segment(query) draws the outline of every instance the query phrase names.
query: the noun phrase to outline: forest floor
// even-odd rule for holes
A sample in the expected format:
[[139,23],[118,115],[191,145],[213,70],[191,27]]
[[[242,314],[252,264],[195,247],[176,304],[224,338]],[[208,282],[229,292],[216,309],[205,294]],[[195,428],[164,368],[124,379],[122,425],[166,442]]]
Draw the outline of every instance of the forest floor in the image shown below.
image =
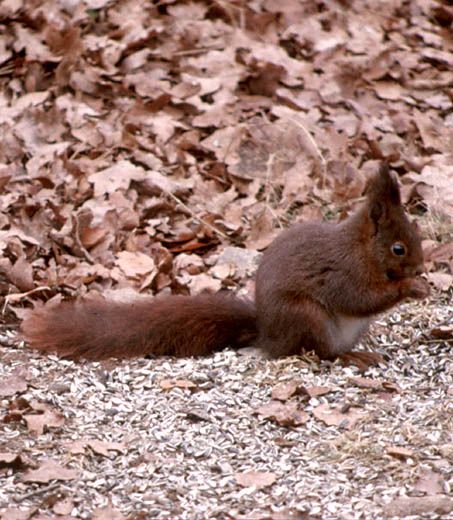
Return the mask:
[[[310,519],[451,518],[452,464],[453,218],[453,7],[446,1],[231,0],[142,2],[138,0],[33,1],[9,0],[0,3],[0,293],[2,297],[0,364],[0,517],[4,520],[153,518],[263,520]],[[15,333],[26,310],[53,298],[77,298],[93,291],[169,292],[183,294],[229,289],[251,296],[257,260],[279,231],[297,221],[342,218],[360,203],[366,180],[385,159],[399,177],[406,207],[421,229],[432,296],[427,301],[404,304],[378,319],[362,347],[383,353],[386,363],[360,374],[357,368],[320,361],[310,354],[270,361],[251,351],[226,351],[201,359],[145,359],[76,363],[28,350]]]

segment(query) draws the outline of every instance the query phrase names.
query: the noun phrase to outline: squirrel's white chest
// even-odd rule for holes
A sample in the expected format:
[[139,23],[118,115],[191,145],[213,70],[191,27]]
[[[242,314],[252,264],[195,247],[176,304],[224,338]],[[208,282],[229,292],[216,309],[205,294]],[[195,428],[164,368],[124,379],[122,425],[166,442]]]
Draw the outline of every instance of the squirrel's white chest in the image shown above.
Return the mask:
[[330,330],[335,348],[337,354],[351,350],[353,346],[357,343],[366,331],[368,330],[371,320],[370,318],[358,318],[341,315],[337,315],[331,323]]

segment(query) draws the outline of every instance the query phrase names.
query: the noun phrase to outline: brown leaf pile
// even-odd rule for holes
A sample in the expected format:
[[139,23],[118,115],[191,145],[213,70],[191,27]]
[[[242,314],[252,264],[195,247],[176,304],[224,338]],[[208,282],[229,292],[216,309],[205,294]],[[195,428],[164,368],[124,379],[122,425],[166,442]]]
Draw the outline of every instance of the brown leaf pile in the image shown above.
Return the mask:
[[331,2],[306,0],[209,2],[164,0],[159,2],[85,0],[81,2],[33,1],[16,0],[0,4],[0,174],[0,265],[2,294],[35,294],[47,298],[57,293],[81,293],[87,290],[131,287],[140,291],[194,292],[203,288],[232,287],[244,280],[224,269],[213,283],[211,255],[227,245],[261,250],[267,246],[279,228],[297,219],[333,217],[332,207],[348,210],[347,200],[360,196],[366,177],[380,159],[388,159],[402,178],[405,197],[414,215],[430,215],[429,268],[439,276],[432,281],[441,289],[449,288],[452,280],[451,217],[453,213],[453,146],[451,9],[442,2],[386,2],[383,10],[374,2]]

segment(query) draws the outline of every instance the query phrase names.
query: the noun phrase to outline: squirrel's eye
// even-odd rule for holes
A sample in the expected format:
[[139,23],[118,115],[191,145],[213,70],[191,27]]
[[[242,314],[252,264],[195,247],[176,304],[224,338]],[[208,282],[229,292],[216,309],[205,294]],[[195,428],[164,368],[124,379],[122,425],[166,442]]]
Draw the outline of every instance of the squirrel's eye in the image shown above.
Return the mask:
[[406,249],[404,245],[400,243],[394,243],[393,245],[392,243],[391,249],[392,253],[397,256],[404,256],[406,253]]

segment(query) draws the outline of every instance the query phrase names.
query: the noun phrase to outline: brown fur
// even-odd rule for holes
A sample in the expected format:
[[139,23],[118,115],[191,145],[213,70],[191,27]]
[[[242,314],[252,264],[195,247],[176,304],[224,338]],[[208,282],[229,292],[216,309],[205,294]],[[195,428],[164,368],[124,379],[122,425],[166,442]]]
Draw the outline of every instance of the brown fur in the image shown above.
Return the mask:
[[256,316],[253,302],[218,293],[214,295],[152,297],[138,299],[132,303],[108,301],[101,297],[74,302],[65,302],[55,307],[35,309],[24,321],[22,327],[24,336],[33,347],[44,351],[55,352],[65,357],[97,360],[108,357],[124,357],[173,355],[180,357],[205,355],[232,345],[240,346],[249,343],[256,335]]
[[[385,165],[367,186],[367,201],[358,212],[339,224],[325,223],[298,224],[285,231],[273,242],[264,255],[257,273],[255,304],[222,293],[190,297],[178,296],[138,299],[132,303],[116,303],[100,298],[36,309],[23,323],[23,334],[33,347],[73,358],[101,359],[107,357],[128,357],[150,355],[199,356],[230,346],[243,346],[258,336],[257,343],[271,357],[298,354],[303,349],[314,349],[321,358],[330,358],[349,353],[367,330],[375,315],[390,308],[405,298],[425,298],[429,292],[428,284],[418,276],[424,270],[421,242],[416,229],[408,219],[401,204],[399,186]],[[406,255],[398,256],[391,251],[394,243],[405,245]]]
[[[425,281],[417,277],[423,270],[423,257],[420,238],[415,227],[408,219],[401,204],[398,184],[385,166],[367,187],[367,201],[359,211],[339,224],[322,222],[296,225],[279,235],[266,252],[258,270],[256,284],[256,303],[260,346],[273,355],[290,355],[300,352],[301,347],[313,349],[323,358],[334,357],[350,351],[368,329],[369,324],[374,315],[390,308],[407,297],[422,298],[428,295],[429,287]],[[396,242],[404,243],[408,253],[403,257],[395,257],[390,248]],[[355,327],[356,335],[349,333]]]

